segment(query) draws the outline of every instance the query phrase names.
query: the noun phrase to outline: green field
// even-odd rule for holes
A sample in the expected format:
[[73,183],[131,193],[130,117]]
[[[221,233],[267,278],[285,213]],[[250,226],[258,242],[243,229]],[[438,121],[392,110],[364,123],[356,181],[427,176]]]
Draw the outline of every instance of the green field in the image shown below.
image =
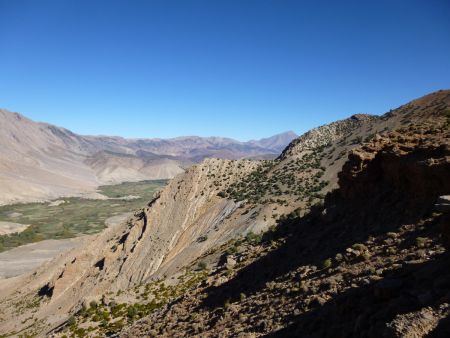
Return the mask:
[[130,195],[139,196],[139,198],[126,200],[122,199],[94,200],[79,198],[60,198],[66,202],[58,206],[49,206],[49,203],[33,203],[9,205],[0,207],[0,221],[19,223],[30,225],[24,232],[0,236],[0,252],[28,243],[49,239],[58,239],[74,237],[83,234],[94,234],[105,228],[104,221],[109,217],[125,213],[144,206],[150,201],[155,191],[166,185],[167,180],[153,180],[98,187],[100,193],[111,198],[119,198]]

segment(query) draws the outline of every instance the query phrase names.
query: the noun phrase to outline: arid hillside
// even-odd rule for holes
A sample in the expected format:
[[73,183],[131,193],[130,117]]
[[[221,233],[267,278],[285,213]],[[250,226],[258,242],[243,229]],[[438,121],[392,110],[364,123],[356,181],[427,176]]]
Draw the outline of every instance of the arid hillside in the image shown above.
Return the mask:
[[275,158],[281,151],[296,135],[289,132],[258,141],[240,142],[231,139],[216,137],[183,137],[172,139],[126,139],[118,137],[94,136],[80,136],[66,129],[43,123],[37,123],[19,114],[0,109],[0,204],[32,201],[56,198],[62,196],[74,196],[94,192],[97,186],[104,184],[113,184],[127,181],[131,182],[150,179],[164,179],[171,178],[184,171],[186,167],[199,162],[208,156],[229,159],[269,157]]
[[[450,91],[440,91],[411,102],[382,116],[357,115],[312,130],[292,142],[276,160],[242,160],[208,159],[176,176],[158,196],[126,222],[107,229],[84,246],[68,252],[30,274],[1,283],[0,332],[9,335],[21,333],[62,336],[103,336],[108,335],[166,337],[201,336],[332,336],[402,336],[402,332],[424,334],[436,330],[447,315],[445,296],[449,292],[447,275],[441,271],[448,260],[440,234],[448,235],[448,221],[449,169]],[[440,275],[439,282],[430,276]],[[327,318],[333,318],[332,323],[324,322]]]
[[450,143],[449,122],[442,119],[440,123],[410,125],[406,128],[377,137],[352,151],[339,176],[339,188],[326,196],[324,204],[316,207],[305,217],[293,217],[280,221],[276,228],[256,240],[247,237],[220,248],[223,263],[214,268],[196,288],[127,328],[120,336],[181,337],[190,336],[213,337],[221,336],[318,337],[426,337],[447,337],[450,333],[450,283],[448,245],[450,222]]

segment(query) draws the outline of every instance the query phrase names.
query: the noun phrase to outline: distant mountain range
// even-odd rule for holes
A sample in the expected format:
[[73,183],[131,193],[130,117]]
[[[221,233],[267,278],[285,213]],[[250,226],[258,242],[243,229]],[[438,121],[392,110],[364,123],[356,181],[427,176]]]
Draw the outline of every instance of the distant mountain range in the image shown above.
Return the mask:
[[0,204],[22,201],[42,200],[67,195],[77,195],[95,191],[96,187],[102,184],[108,184],[149,179],[162,179],[171,178],[180,173],[187,167],[208,157],[229,159],[252,158],[275,158],[297,135],[292,131],[259,140],[243,142],[228,138],[188,136],[169,139],[129,139],[111,136],[84,136],[76,134],[67,129],[44,123],[35,122],[19,114],[0,109]]

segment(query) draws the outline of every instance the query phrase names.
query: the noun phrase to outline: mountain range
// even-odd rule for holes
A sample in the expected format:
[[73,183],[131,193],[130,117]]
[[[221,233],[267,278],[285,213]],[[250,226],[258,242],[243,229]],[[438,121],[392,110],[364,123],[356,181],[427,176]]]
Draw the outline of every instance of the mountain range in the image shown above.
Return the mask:
[[443,90],[424,96],[379,116],[359,114],[312,129],[294,140],[273,160],[226,159],[208,158],[177,175],[143,207],[127,220],[91,237],[80,246],[62,254],[28,274],[0,281],[0,333],[6,336],[97,337],[394,337],[448,337],[450,332],[450,256],[450,90]]
[[298,136],[291,131],[263,139],[241,142],[229,138],[188,136],[169,139],[127,139],[120,137],[78,135],[66,129],[45,123],[37,123],[19,114],[0,109],[0,204],[48,199],[56,198],[60,196],[81,195],[95,196],[95,190],[99,185],[153,179],[169,179],[182,172],[192,164],[201,162],[205,157],[214,157],[227,159],[254,158],[275,158],[291,140]]

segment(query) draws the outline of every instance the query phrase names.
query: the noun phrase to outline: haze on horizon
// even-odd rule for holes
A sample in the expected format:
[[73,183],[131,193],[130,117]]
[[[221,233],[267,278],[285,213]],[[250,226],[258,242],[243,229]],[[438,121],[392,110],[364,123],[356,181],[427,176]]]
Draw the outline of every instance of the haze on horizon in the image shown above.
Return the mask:
[[131,138],[155,137],[166,138],[187,135],[231,137],[240,140],[258,139],[289,130],[299,134],[313,127],[358,113],[380,114],[425,93],[450,87],[450,39],[450,4],[446,1],[381,1],[369,3],[354,1],[339,2],[257,1],[162,1],[82,1],[72,2],[50,1],[0,1],[0,75],[0,107],[19,112],[32,119],[59,125],[80,134],[116,135]]

